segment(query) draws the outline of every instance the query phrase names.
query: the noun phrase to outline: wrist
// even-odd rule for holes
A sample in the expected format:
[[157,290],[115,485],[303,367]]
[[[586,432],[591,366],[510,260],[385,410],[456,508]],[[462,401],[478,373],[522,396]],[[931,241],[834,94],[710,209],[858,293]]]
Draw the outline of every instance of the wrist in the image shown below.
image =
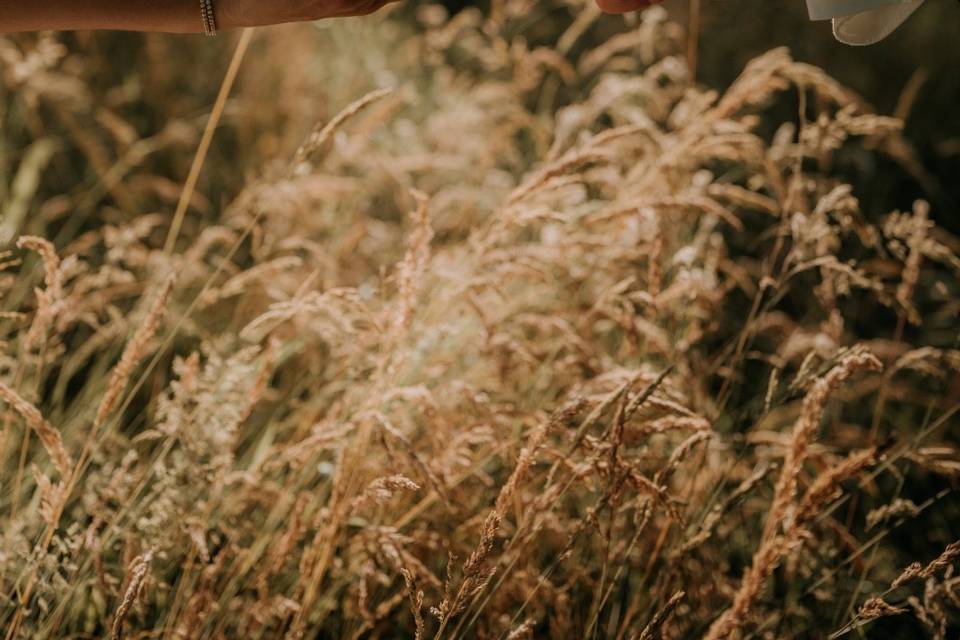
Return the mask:
[[213,0],[200,0],[200,9],[202,26],[205,35],[210,36],[216,36],[218,29],[218,24],[215,17]]

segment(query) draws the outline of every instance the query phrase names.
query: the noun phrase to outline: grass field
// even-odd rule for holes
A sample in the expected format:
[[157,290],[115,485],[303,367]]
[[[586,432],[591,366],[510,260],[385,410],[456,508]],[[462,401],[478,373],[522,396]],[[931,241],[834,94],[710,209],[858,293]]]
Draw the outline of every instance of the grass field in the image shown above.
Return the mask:
[[[0,244],[0,631],[12,638],[612,638],[947,638],[959,632],[960,253],[951,170],[958,123],[935,96],[942,69],[907,79],[885,103],[871,80],[853,88],[781,47],[721,66],[718,52],[738,50],[733,34],[704,30],[694,49],[681,3],[628,18],[600,17],[590,4],[509,0],[452,14],[441,5],[406,6],[373,18],[287,27],[210,40],[124,34],[24,35],[0,39]],[[222,83],[230,65],[239,73],[229,95]]]

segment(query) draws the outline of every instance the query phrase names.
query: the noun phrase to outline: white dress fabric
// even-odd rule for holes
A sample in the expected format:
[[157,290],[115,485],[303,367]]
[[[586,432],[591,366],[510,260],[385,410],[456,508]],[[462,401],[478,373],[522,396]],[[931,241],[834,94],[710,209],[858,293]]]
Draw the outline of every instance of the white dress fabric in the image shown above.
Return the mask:
[[875,44],[889,35],[904,22],[923,4],[924,0],[807,0],[808,11],[812,20],[832,20],[834,36],[840,41],[847,44],[858,46]]

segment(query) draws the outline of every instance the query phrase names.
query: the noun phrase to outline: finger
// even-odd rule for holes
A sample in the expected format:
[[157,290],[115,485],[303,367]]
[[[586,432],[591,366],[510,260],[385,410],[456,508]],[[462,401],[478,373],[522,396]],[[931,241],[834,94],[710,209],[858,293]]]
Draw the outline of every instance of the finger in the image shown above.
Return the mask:
[[660,0],[596,0],[598,7],[603,11],[607,13],[625,13],[640,10],[648,7]]

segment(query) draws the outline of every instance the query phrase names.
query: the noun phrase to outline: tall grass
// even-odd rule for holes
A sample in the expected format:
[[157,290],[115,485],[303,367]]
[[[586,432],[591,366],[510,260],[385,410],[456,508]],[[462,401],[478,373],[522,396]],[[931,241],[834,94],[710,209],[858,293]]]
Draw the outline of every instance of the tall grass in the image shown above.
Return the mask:
[[[683,56],[687,38],[656,9],[606,39],[611,24],[577,5],[554,4],[549,31],[528,23],[544,7],[509,0],[488,18],[473,8],[452,16],[435,4],[376,20],[256,34],[239,80],[170,253],[163,248],[215,87],[174,72],[179,61],[219,54],[165,38],[26,36],[0,40],[4,90],[4,230],[12,247],[2,255],[0,503],[0,622],[6,638],[513,638],[876,637],[944,636],[957,625],[957,472],[959,242],[936,225],[925,201],[906,211],[863,210],[848,181],[857,161],[884,156],[912,169],[900,120],[873,114],[858,95],[780,49],[756,58],[723,93],[694,83]],[[136,52],[137,66],[120,68],[117,51]]]

